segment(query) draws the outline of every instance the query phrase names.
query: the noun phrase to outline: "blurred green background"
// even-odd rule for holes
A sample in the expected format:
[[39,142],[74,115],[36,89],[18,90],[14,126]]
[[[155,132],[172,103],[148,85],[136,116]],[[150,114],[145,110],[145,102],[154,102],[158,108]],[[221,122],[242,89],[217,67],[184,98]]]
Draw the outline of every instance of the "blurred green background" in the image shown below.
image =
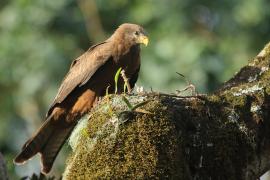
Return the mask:
[[[148,33],[150,38],[150,45],[146,48],[142,47],[142,66],[138,84],[147,90],[151,88],[155,91],[174,92],[185,87],[185,81],[176,72],[184,74],[197,88],[198,92],[205,93],[213,91],[223,82],[227,80],[238,70],[257,54],[270,39],[270,2],[266,0],[181,0],[177,1],[169,0],[76,0],[37,0],[33,1],[27,0],[0,0],[0,120],[0,150],[5,156],[8,168],[8,172],[13,180],[40,170],[38,156],[23,166],[13,166],[12,159],[24,142],[42,122],[47,110],[55,95],[62,79],[67,71],[72,60],[81,54],[93,44],[108,38],[119,25],[125,22],[130,22],[142,25]],[[63,169],[66,155],[62,152],[59,156],[51,174],[60,175]],[[63,151],[67,151],[68,147],[66,145]]]

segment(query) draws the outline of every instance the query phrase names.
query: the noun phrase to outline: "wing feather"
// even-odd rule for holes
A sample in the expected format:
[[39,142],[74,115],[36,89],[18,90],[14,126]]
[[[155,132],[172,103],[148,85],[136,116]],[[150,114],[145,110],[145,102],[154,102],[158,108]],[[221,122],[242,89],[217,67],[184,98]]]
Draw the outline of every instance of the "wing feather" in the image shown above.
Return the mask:
[[112,55],[109,47],[111,42],[106,42],[106,41],[99,44],[92,46],[91,48],[78,58],[73,61],[69,71],[62,82],[57,94],[50,108],[51,109],[55,104],[60,103],[73,91],[76,87],[81,86],[88,82],[93,75],[98,69],[100,67],[108,61]]

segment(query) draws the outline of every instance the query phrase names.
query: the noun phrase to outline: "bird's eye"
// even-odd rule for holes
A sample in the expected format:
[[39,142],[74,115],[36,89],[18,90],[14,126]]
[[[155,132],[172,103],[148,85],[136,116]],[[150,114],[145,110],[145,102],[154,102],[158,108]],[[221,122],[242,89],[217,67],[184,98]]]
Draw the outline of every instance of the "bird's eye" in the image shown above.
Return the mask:
[[136,31],[135,34],[137,37],[139,35],[139,31]]

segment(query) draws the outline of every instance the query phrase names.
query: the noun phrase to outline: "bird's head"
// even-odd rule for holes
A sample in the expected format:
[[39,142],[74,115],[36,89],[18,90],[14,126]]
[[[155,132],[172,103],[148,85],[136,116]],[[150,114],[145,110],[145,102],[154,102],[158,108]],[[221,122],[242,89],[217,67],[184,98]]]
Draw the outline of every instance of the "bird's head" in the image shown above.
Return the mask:
[[127,23],[120,25],[118,29],[116,30],[115,34],[119,35],[125,42],[128,42],[132,44],[130,45],[140,44],[144,44],[146,47],[148,44],[149,40],[144,29],[140,26],[135,24],[134,24]]

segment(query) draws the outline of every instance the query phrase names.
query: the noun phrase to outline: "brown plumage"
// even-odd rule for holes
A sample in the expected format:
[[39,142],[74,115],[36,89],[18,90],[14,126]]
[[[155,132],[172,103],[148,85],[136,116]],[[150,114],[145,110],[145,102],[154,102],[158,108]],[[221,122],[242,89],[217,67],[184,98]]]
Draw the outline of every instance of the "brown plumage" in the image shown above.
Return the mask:
[[[142,43],[147,45],[148,40],[142,27],[134,24],[122,24],[110,38],[103,42],[90,47],[90,49],[72,62],[70,69],[63,81],[53,102],[48,111],[45,122],[43,124],[38,130],[24,145],[21,152],[14,160],[15,163],[23,163],[38,153],[41,153],[42,171],[44,173],[48,173],[51,169],[54,161],[63,144],[77,123],[77,120],[88,112],[96,102],[98,98],[105,95],[106,89],[110,85],[109,93],[114,93],[114,78],[115,74],[120,67],[124,69],[127,77],[128,77],[131,87],[134,87],[134,85],[137,80],[140,67],[140,44]],[[123,92],[123,81],[121,78],[118,83],[118,91]]]

